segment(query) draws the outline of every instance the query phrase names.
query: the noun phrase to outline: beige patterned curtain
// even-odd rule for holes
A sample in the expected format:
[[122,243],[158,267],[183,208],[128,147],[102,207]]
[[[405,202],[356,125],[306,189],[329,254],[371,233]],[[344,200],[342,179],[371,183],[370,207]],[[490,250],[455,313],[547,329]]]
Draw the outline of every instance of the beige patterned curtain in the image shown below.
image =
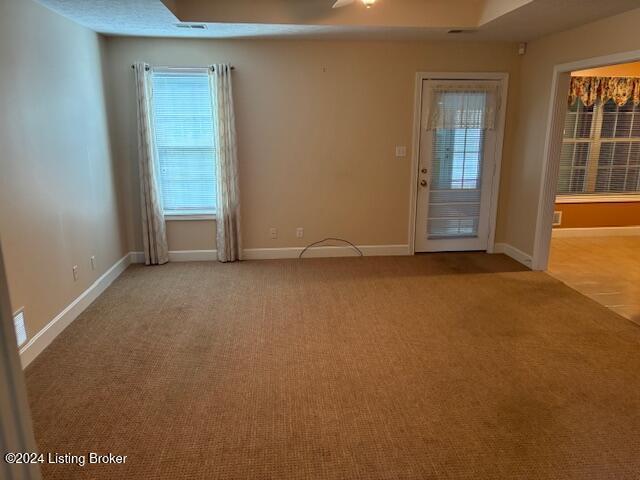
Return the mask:
[[240,201],[234,105],[232,91],[232,70],[230,64],[216,64],[210,70],[210,80],[214,105],[215,119],[215,142],[218,154],[217,163],[217,206],[216,210],[217,240],[217,252],[218,260],[222,262],[229,262],[241,259],[242,253],[240,227]]
[[640,78],[606,77],[572,77],[570,82],[569,105],[573,105],[579,98],[585,106],[590,106],[596,103],[605,103],[612,99],[619,106],[625,105],[631,99],[635,105],[640,104]]
[[150,68],[145,64],[137,61],[134,65],[137,99],[138,125],[138,153],[142,226],[145,261],[146,265],[156,265],[168,263],[168,246],[157,175],[156,157],[152,131],[151,109],[152,93],[150,78]]

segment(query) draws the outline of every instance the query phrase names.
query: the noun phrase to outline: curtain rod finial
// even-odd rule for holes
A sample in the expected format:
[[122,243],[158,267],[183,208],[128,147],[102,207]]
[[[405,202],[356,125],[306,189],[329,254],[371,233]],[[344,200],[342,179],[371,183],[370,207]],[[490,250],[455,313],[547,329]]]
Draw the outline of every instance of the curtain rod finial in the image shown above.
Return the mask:
[[[231,71],[235,70],[235,66],[231,65],[229,68],[231,69],[229,70],[233,70]],[[212,71],[215,71],[215,65],[213,65],[210,67]]]

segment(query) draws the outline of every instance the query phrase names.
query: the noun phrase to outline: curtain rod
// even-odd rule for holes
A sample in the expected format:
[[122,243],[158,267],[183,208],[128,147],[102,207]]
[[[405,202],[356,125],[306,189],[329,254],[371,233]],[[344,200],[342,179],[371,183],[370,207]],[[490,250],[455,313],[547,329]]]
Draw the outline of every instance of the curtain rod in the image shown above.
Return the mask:
[[[201,67],[203,66],[195,67],[183,67],[185,66],[180,67],[160,66],[155,66],[159,68],[178,69],[191,69],[202,68],[206,68],[208,67]],[[215,66],[210,66],[209,68],[213,71],[215,71]],[[146,69],[147,71],[151,69],[151,67],[147,65]],[[231,70],[235,70],[235,66],[230,66]],[[132,69],[136,67],[132,63],[131,67]]]

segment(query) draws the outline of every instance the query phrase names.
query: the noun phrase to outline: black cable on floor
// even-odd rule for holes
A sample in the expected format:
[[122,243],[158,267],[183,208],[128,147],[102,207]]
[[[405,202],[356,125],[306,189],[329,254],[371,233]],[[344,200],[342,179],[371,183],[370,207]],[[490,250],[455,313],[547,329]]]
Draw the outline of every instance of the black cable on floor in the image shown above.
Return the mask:
[[[360,257],[364,256],[363,252],[355,245],[349,241],[344,239],[331,237],[329,237],[324,239],[310,244],[305,247],[300,253],[298,259],[302,258],[304,254],[308,250],[324,242],[329,241],[334,241],[343,242],[349,245],[356,250]],[[334,244],[330,246],[335,246]]]

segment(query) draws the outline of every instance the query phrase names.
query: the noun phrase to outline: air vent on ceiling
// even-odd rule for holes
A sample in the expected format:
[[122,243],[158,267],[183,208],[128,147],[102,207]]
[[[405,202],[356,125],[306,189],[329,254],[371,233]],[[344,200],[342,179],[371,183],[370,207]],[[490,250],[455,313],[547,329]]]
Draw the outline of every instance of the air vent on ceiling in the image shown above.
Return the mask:
[[183,23],[174,25],[178,28],[188,29],[192,29],[203,30],[208,28],[205,24],[181,24]]
[[21,346],[27,339],[27,337],[24,320],[24,309],[20,309],[15,313],[14,318],[14,324],[18,346]]

